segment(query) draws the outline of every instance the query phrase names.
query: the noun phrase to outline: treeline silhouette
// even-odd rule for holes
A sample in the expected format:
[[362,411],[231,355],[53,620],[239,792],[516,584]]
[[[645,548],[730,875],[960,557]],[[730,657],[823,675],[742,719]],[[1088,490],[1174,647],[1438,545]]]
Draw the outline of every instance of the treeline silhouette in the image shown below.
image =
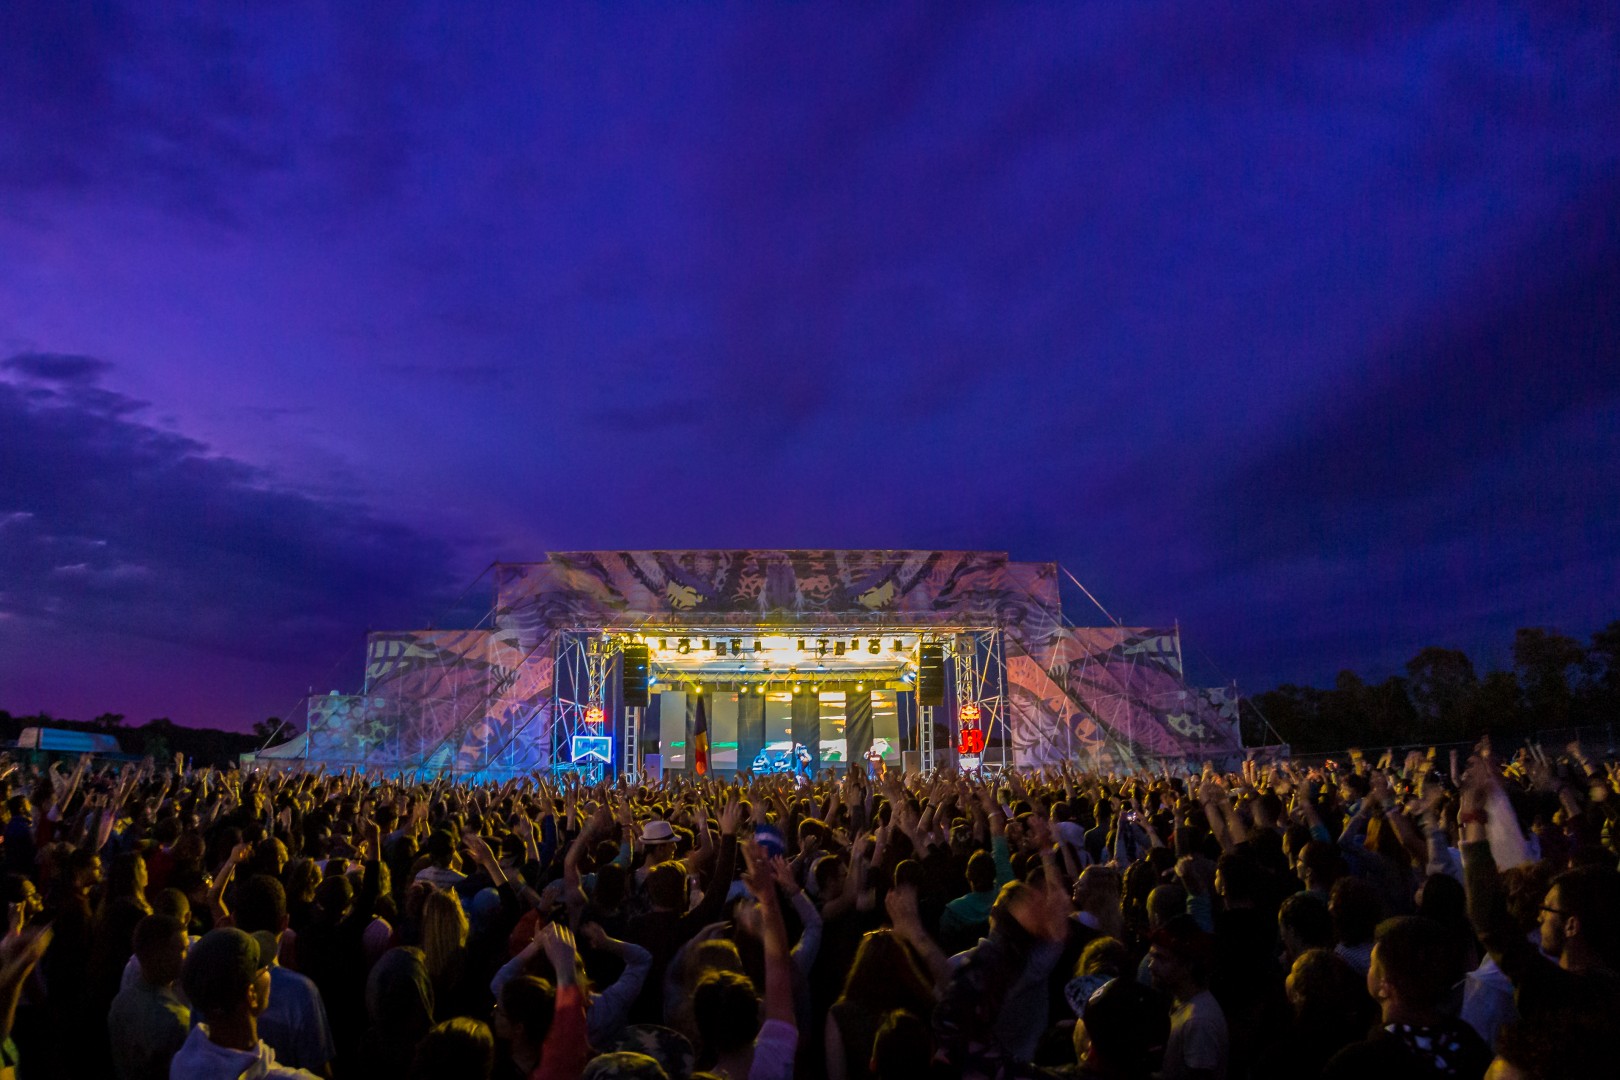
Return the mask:
[[[256,723],[249,733],[183,726],[166,717],[152,719],[138,726],[126,726],[124,714],[106,713],[87,721],[55,717],[43,712],[31,715],[15,715],[0,709],[0,740],[13,744],[24,728],[35,727],[114,735],[123,753],[136,757],[150,756],[159,761],[170,760],[174,754],[182,754],[197,766],[212,765],[223,766],[238,760],[240,754],[258,749],[278,721],[274,718]],[[290,726],[283,728],[277,742],[287,738],[294,730]]]
[[1550,628],[1528,627],[1515,631],[1511,670],[1478,671],[1466,652],[1440,646],[1422,648],[1405,666],[1404,672],[1370,683],[1352,670],[1342,671],[1330,689],[1286,684],[1244,700],[1243,724],[1246,746],[1275,742],[1279,736],[1298,753],[1331,751],[1353,746],[1371,747],[1470,742],[1486,735],[1509,740],[1575,728],[1601,727],[1620,720],[1620,619],[1595,632],[1586,643]]

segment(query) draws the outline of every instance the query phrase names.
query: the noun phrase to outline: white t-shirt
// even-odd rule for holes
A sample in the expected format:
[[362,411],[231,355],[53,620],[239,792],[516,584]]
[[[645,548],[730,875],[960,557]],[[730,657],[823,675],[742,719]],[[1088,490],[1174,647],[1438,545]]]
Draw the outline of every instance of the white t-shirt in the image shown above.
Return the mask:
[[1171,1029],[1164,1055],[1162,1073],[1163,1080],[1182,1080],[1193,1069],[1212,1070],[1216,1080],[1225,1080],[1228,1056],[1228,1029],[1223,1010],[1210,992],[1206,989],[1175,1008],[1171,1015]]

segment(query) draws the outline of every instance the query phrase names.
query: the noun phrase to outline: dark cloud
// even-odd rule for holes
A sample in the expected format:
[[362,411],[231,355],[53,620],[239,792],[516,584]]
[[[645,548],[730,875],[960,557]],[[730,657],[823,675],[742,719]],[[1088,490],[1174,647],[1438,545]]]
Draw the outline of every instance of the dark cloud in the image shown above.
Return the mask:
[[11,371],[29,380],[85,386],[92,385],[112,367],[109,363],[92,357],[72,355],[40,353],[20,353],[12,356],[0,364],[0,370]]
[[[152,639],[207,653],[281,662],[327,658],[351,648],[368,626],[413,625],[435,618],[454,595],[449,545],[378,517],[355,503],[317,498],[281,487],[259,469],[214,453],[196,440],[143,423],[138,402],[84,384],[82,378],[42,392],[0,381],[0,529],[6,553],[0,595],[0,638],[26,625],[31,632]],[[12,358],[9,369],[40,369],[31,358]]]

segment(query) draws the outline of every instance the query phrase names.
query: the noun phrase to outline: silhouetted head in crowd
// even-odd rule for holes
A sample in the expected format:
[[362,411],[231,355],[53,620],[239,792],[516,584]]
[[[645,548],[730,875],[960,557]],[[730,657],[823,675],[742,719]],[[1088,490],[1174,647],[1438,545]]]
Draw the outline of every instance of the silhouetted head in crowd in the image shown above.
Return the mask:
[[698,985],[693,996],[693,1018],[699,1038],[700,1061],[711,1065],[717,1058],[750,1046],[760,1030],[760,999],[752,983],[746,976],[727,971],[717,971],[705,976]]
[[909,1080],[926,1074],[932,1054],[931,1034],[927,1023],[915,1013],[903,1010],[894,1010],[886,1015],[875,1035],[869,1069],[875,1080]]
[[843,985],[840,1001],[852,1002],[879,1013],[906,1008],[923,1010],[929,1007],[932,996],[931,986],[907,948],[892,930],[880,929],[868,933],[862,938]]
[[1170,994],[1178,1001],[1186,1001],[1208,987],[1213,959],[1213,942],[1211,936],[1202,930],[1192,916],[1182,914],[1153,935],[1148,958],[1149,970],[1154,986]]
[[1116,978],[1095,991],[1084,1005],[1082,1017],[1074,1024],[1073,1040],[1076,1062],[1090,1073],[1102,1076],[1124,1078],[1146,1078],[1167,1042],[1170,1028],[1170,1005],[1161,994],[1130,979]]
[[1367,977],[1367,990],[1378,1005],[1385,1023],[1429,1024],[1435,1020],[1440,999],[1449,985],[1448,945],[1442,928],[1431,920],[1418,916],[1403,916],[1384,921],[1377,928],[1371,963]]
[[180,984],[197,1016],[210,1026],[209,1037],[213,1042],[239,1049],[253,1049],[257,1044],[256,1019],[268,1005],[270,993],[269,958],[262,955],[260,943],[244,931],[234,928],[220,928],[211,931],[192,945],[184,960]]
[[493,1070],[495,1057],[494,1040],[488,1024],[465,1017],[458,1017],[438,1024],[431,1028],[417,1045],[408,1076],[412,1080],[444,1080],[451,1077],[469,1080],[488,1080]]
[[257,931],[279,934],[286,929],[288,920],[286,892],[279,880],[266,874],[257,874],[239,883],[235,898],[235,919],[238,927],[250,933]]
[[1495,1058],[1486,1074],[1486,1080],[1571,1080],[1615,1075],[1616,1068],[1614,1040],[1614,1017],[1601,1008],[1586,1008],[1538,1017],[1533,1021],[1513,1021],[1502,1028],[1496,1041]]
[[1215,889],[1228,909],[1252,907],[1259,901],[1264,876],[1258,861],[1251,855],[1239,852],[1229,852],[1222,855],[1217,862]]
[[1328,948],[1311,948],[1295,958],[1285,981],[1286,994],[1296,1019],[1309,1025],[1347,1017],[1355,1029],[1363,1030],[1370,1019],[1371,1003],[1364,981],[1350,965]]
[[597,1056],[589,1061],[581,1074],[581,1080],[669,1080],[668,1074],[658,1060],[648,1055],[632,1051],[611,1051]]
[[1296,872],[1302,884],[1307,890],[1327,896],[1335,884],[1346,872],[1344,860],[1336,845],[1313,839],[1303,847],[1296,863]]
[[1620,971],[1620,873],[1611,867],[1583,866],[1557,874],[1542,903],[1539,929],[1540,945],[1543,952],[1559,958],[1561,965],[1572,970]]
[[1335,936],[1340,944],[1348,946],[1364,945],[1372,940],[1383,911],[1383,906],[1374,887],[1363,879],[1345,876],[1334,884],[1329,902],[1329,910],[1333,921]]
[[1149,895],[1147,901],[1147,919],[1150,932],[1160,930],[1172,919],[1187,912],[1187,889],[1178,883],[1171,882],[1156,886]]
[[136,925],[133,938],[134,954],[138,960],[142,978],[152,986],[171,987],[180,977],[188,943],[184,925],[172,915],[154,914],[145,917]]
[[995,861],[990,853],[983,851],[976,851],[969,857],[966,867],[966,876],[969,887],[973,892],[987,892],[994,888],[996,875]]
[[1288,897],[1280,907],[1278,915],[1279,933],[1286,959],[1292,962],[1310,949],[1330,949],[1336,942],[1333,920],[1328,905],[1316,893],[1302,892]]

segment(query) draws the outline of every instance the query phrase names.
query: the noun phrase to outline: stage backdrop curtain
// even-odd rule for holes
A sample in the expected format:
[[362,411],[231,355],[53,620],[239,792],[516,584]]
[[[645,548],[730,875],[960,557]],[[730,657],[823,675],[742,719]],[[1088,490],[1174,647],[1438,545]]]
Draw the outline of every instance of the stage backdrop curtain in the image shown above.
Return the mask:
[[684,769],[687,763],[686,755],[691,705],[688,694],[681,691],[662,692],[658,695],[657,724],[656,734],[662,772],[667,773]]
[[732,692],[717,692],[710,698],[708,716],[710,732],[710,772],[732,772],[738,768],[739,694]]
[[871,745],[873,737],[873,719],[872,692],[868,690],[858,691],[849,691],[846,696],[846,733],[847,745],[846,762],[864,766],[864,757]]
[[737,729],[737,769],[746,771],[765,747],[765,696],[751,693],[739,694]]
[[810,750],[812,775],[820,770],[820,723],[819,719],[820,703],[818,693],[802,692],[793,696],[792,707],[792,741],[803,745]]

